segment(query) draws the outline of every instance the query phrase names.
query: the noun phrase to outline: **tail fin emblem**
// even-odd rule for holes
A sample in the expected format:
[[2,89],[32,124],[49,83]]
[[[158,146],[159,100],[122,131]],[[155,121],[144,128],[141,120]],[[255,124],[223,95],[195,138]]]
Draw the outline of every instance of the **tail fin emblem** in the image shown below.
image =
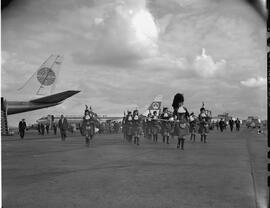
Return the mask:
[[51,69],[47,67],[45,67],[40,69],[39,69],[37,73],[37,79],[40,83],[42,85],[49,86],[53,84],[55,82],[56,78],[55,72]]
[[152,107],[152,108],[156,110],[159,109],[159,103],[158,102],[153,102]]

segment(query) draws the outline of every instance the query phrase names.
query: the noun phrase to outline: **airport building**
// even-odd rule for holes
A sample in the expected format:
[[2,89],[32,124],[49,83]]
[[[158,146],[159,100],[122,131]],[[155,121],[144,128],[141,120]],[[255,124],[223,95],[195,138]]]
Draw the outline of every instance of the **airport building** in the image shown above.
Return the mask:
[[217,115],[217,116],[212,117],[211,121],[212,119],[212,122],[220,121],[222,119],[226,122],[230,120],[231,118],[232,120],[232,116],[229,116],[229,113],[226,113],[225,111],[225,113]]

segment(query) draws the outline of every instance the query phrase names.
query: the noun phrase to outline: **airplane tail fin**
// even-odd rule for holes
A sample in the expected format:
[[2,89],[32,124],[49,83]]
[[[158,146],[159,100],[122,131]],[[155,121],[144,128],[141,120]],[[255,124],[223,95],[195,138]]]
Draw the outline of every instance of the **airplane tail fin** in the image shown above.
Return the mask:
[[145,113],[143,115],[147,116],[149,112],[150,113],[152,114],[155,111],[157,111],[157,114],[160,114],[161,112],[161,107],[163,96],[161,95],[157,95],[159,96],[156,96],[150,105],[147,109]]
[[60,70],[60,66],[63,61],[63,57],[59,55],[51,55],[38,69],[28,80],[22,87],[17,90],[22,91],[24,91],[28,93],[33,93],[36,95],[48,95],[52,93],[55,89],[55,85],[58,79],[58,75]]

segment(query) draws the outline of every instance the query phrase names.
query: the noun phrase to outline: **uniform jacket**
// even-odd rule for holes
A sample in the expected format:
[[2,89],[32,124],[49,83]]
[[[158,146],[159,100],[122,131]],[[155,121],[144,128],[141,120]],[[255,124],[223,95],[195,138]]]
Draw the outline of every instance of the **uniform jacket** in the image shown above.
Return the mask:
[[188,122],[189,114],[188,109],[187,111],[186,107],[183,106],[183,108],[185,112],[178,112],[178,109],[175,109],[173,113],[173,116],[177,119],[175,120],[179,120],[181,124],[182,123],[186,123]]
[[133,126],[136,127],[141,127],[142,126],[142,122],[141,118],[137,115],[138,116],[133,116],[132,121]]
[[82,128],[83,127],[85,129],[88,127],[95,128],[96,124],[97,124],[97,120],[96,119],[92,117],[93,118],[87,119],[83,118]]
[[162,113],[160,117],[162,120],[161,122],[162,126],[162,130],[165,131],[170,131],[172,126],[172,123],[169,121],[170,117],[168,113],[166,114]]
[[133,116],[131,115],[127,115],[125,121],[125,125],[128,127],[132,126]]

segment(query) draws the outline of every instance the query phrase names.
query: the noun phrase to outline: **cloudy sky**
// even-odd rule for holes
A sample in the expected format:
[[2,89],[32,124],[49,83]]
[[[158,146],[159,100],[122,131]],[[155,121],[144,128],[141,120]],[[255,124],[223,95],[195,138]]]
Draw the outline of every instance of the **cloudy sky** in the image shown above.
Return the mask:
[[24,116],[31,123],[43,115],[52,114],[81,114],[85,104],[91,105],[96,113],[111,115],[122,114],[124,110],[136,108],[143,109],[156,95],[163,94],[163,105],[170,107],[175,93],[180,92],[185,94],[185,104],[188,109],[197,113],[203,100],[208,109],[212,110],[212,114],[216,115],[223,112],[228,112],[232,115],[245,119],[249,115],[256,115],[266,119],[266,28],[263,20],[254,9],[240,0],[170,0],[166,1],[162,0],[75,0],[25,0],[12,2],[2,13],[2,62],[1,81],[2,96],[15,100],[32,98],[30,94],[22,94],[17,91],[36,70],[50,54],[60,54],[64,56],[56,91],[73,89],[82,91],[78,94],[56,107],[10,116],[9,121],[12,125]]

